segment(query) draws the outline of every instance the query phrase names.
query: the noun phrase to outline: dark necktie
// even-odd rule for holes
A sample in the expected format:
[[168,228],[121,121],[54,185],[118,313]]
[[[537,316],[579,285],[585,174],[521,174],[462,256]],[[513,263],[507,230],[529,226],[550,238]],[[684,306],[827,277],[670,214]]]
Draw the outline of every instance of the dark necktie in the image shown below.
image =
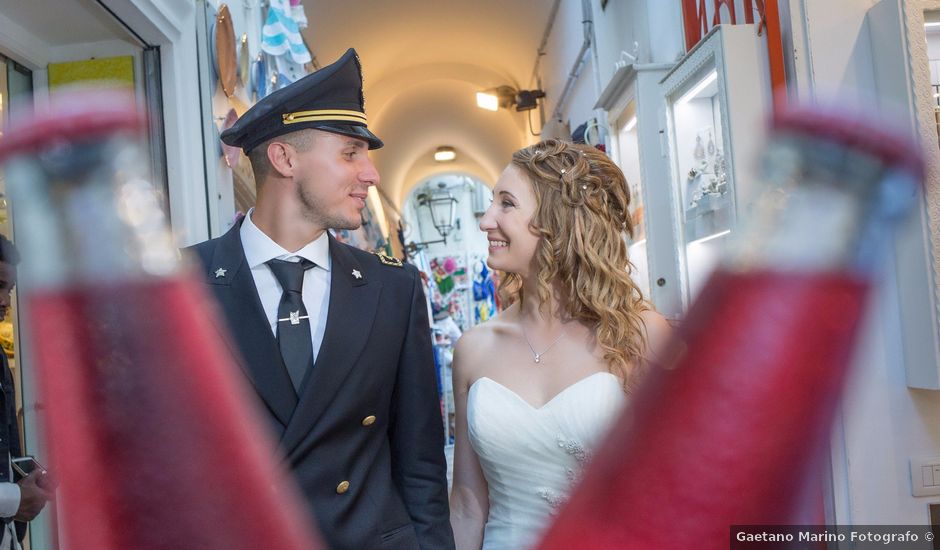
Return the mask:
[[282,297],[279,303],[277,317],[277,339],[281,354],[295,390],[299,395],[305,375],[313,363],[313,354],[309,319],[302,297],[302,289],[305,270],[314,267],[314,263],[303,258],[299,263],[273,259],[267,263],[283,289]]

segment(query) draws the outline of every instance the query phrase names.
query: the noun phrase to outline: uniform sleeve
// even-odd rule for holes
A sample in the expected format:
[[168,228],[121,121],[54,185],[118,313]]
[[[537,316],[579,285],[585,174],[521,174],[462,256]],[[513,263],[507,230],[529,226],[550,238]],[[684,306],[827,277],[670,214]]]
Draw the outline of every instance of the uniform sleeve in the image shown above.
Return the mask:
[[449,520],[443,426],[424,293],[416,270],[411,266],[406,266],[412,276],[412,298],[407,333],[400,358],[393,398],[393,415],[389,433],[392,455],[393,477],[410,515],[422,549],[454,549],[454,540]]
[[10,483],[0,483],[0,517],[7,518],[15,516],[19,508],[21,497],[21,492],[19,486],[15,483]]

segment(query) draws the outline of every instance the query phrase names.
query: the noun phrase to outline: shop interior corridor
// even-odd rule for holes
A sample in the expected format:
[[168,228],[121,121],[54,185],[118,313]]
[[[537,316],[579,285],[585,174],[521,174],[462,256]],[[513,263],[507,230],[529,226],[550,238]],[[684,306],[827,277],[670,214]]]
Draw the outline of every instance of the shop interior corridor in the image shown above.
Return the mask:
[[[47,105],[58,89],[105,80],[132,93],[150,122],[146,140],[150,172],[179,248],[226,234],[255,204],[258,191],[248,156],[219,137],[260,100],[356,49],[361,64],[367,125],[385,144],[369,153],[382,180],[370,190],[360,229],[332,231],[337,241],[415,265],[425,284],[448,459],[452,460],[455,426],[451,360],[460,334],[500,313],[500,273],[487,265],[489,241],[478,225],[493,198],[492,189],[515,151],[549,138],[576,141],[602,150],[620,169],[628,181],[634,234],[627,239],[633,280],[650,304],[677,328],[762,193],[760,160],[771,118],[788,106],[834,98],[839,106],[865,104],[873,116],[889,118],[922,146],[927,168],[925,194],[881,261],[883,269],[860,327],[849,376],[835,417],[821,491],[826,524],[940,525],[940,111],[940,0],[313,0],[0,0],[0,142],[16,118]],[[15,301],[6,319],[0,320],[0,341],[15,379],[19,423],[27,452],[42,457],[48,448],[40,432],[45,408],[30,371],[35,359]],[[45,513],[32,523],[28,549],[57,549],[57,514]],[[15,240],[21,228],[0,170],[0,232]]]

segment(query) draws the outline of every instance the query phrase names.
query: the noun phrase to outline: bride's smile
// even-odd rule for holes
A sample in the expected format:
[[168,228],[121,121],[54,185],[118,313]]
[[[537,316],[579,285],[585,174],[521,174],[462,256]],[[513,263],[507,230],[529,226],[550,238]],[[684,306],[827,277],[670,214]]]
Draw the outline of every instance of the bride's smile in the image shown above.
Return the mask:
[[489,244],[489,256],[487,262],[491,268],[523,275],[533,271],[532,263],[541,237],[529,225],[537,207],[537,201],[531,185],[516,167],[509,165],[501,175],[494,189],[494,200],[480,221],[480,229],[486,233]]

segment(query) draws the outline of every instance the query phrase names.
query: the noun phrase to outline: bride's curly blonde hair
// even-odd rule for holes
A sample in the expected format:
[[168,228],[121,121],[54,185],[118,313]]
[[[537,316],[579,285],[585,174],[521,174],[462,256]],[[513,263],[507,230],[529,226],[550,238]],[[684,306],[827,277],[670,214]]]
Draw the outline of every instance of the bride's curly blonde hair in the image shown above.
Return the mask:
[[[630,194],[624,174],[604,153],[592,147],[558,140],[546,140],[513,153],[512,164],[528,177],[537,199],[537,208],[529,226],[542,237],[536,251],[538,298],[542,304],[547,304],[554,288],[558,290],[567,316],[595,327],[595,336],[610,370],[622,378],[628,391],[634,387],[647,345],[645,328],[640,313],[652,308],[630,276],[634,268],[629,260],[625,235],[634,236],[629,210]],[[525,300],[521,278],[516,274],[506,272],[501,290],[506,303]]]

